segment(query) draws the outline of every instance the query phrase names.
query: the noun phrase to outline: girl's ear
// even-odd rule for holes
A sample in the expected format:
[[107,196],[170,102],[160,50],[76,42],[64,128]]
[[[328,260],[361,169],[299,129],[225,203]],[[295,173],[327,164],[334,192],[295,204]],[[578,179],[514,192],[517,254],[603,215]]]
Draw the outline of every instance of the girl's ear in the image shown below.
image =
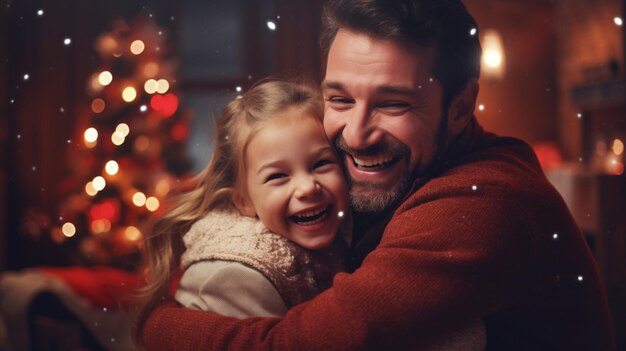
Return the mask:
[[256,212],[248,199],[243,196],[237,191],[232,191],[231,196],[232,202],[239,211],[241,215],[251,217],[256,217]]

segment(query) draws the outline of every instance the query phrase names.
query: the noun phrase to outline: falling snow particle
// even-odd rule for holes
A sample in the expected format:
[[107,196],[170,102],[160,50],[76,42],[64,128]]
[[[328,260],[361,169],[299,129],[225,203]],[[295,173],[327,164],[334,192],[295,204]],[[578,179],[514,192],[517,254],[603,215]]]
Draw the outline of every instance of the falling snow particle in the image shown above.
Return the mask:
[[29,74],[24,74],[23,78],[24,80],[28,80],[30,78]]
[[579,157],[579,162],[583,162],[583,158],[581,157]]
[[242,91],[242,87],[240,86],[238,86],[235,88],[236,92],[241,92]]
[[431,82],[431,83],[435,80],[432,78],[433,77],[429,78],[429,82]]
[[276,24],[272,21],[267,21],[267,27],[271,30],[273,31],[276,30]]
[[472,185],[472,187],[471,187],[473,191],[476,191],[477,190],[477,186],[476,185]]
[[477,31],[477,29],[475,28],[471,28],[470,33],[471,37],[472,36],[476,35]]
[[16,101],[13,99],[11,99],[10,102],[12,104]]
[[614,17],[614,22],[617,26],[621,26],[623,25],[623,21],[621,17]]
[[71,139],[69,139],[65,142],[67,142],[67,144],[71,144]]
[[579,282],[582,282],[583,280],[583,276],[578,276],[577,278]]
[[17,137],[17,139],[21,139],[21,134],[18,134]]
[[174,15],[173,17],[172,15],[170,18],[171,21],[174,21],[175,19]]
[[63,42],[64,44],[64,45],[68,46],[70,45],[72,41],[71,38],[67,37],[66,37]]
[[141,105],[140,107],[140,111],[142,112],[146,112],[147,110],[147,105]]
[[37,15],[39,16],[43,16],[44,12],[42,9],[40,9],[37,11]]
[[161,36],[163,32],[162,31],[158,31],[158,35]]
[[36,171],[36,166],[32,166],[31,170],[32,168],[32,171]]
[[553,237],[554,240],[557,240],[558,238],[558,233],[554,233],[552,237]]
[[66,112],[65,111],[65,110],[62,106],[60,109],[61,114],[62,113]]
[[582,113],[578,113],[577,116],[578,119],[581,119],[582,117]]
[[107,308],[105,306],[103,309],[104,312],[107,312]]
[[111,338],[110,340],[113,344],[115,342],[115,338]]
[[484,111],[485,107],[483,104],[480,104],[478,108],[479,108],[480,111]]

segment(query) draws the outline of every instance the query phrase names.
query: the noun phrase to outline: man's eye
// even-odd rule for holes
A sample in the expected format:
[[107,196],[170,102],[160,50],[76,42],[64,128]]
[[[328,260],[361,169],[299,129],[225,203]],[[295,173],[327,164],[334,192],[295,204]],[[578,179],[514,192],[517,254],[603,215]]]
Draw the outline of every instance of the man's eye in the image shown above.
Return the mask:
[[273,173],[266,177],[264,183],[267,183],[271,181],[281,179],[286,177],[288,176],[284,173]]
[[330,104],[337,105],[341,105],[352,104],[353,102],[353,100],[348,98],[337,96],[332,96],[326,99]]
[[380,104],[379,103],[379,108],[392,109],[407,109],[411,106],[407,103],[402,101],[387,101]]

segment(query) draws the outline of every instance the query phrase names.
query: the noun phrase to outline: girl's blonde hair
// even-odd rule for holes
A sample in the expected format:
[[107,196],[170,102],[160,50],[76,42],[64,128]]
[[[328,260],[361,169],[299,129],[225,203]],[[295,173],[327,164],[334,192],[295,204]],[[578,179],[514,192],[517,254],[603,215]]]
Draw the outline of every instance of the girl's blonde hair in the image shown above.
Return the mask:
[[173,198],[171,209],[162,217],[156,220],[145,239],[145,245],[147,272],[147,284],[140,293],[143,302],[138,312],[135,325],[134,336],[137,343],[143,344],[141,333],[148,316],[157,305],[168,296],[172,277],[180,267],[180,258],[185,248],[181,238],[194,222],[203,217],[211,210],[223,204],[232,204],[233,195],[242,196],[245,191],[245,149],[251,138],[265,123],[288,108],[298,108],[300,116],[305,115],[315,117],[321,121],[323,114],[323,103],[318,89],[308,84],[274,80],[268,80],[258,84],[226,105],[216,123],[215,149],[207,167],[192,180],[193,189]]

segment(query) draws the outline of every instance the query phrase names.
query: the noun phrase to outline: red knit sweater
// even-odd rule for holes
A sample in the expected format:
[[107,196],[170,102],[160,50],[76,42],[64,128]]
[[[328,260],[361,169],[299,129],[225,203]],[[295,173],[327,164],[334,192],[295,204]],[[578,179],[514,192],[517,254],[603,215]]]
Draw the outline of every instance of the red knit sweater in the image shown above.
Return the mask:
[[[416,180],[415,191],[397,208],[381,236],[369,232],[354,252],[356,259],[366,256],[360,267],[351,274],[341,273],[337,275],[331,288],[309,302],[296,306],[283,318],[252,318],[240,320],[178,307],[171,303],[162,306],[152,313],[144,329],[145,345],[151,350],[382,350],[421,349],[479,318],[486,324],[488,349],[525,350],[557,349],[610,350],[615,348],[606,299],[590,251],[561,198],[545,178],[530,147],[517,139],[496,137],[486,133],[474,122],[459,139],[455,148],[447,152],[443,162],[427,176]],[[360,255],[359,250],[374,247],[371,252]]]

